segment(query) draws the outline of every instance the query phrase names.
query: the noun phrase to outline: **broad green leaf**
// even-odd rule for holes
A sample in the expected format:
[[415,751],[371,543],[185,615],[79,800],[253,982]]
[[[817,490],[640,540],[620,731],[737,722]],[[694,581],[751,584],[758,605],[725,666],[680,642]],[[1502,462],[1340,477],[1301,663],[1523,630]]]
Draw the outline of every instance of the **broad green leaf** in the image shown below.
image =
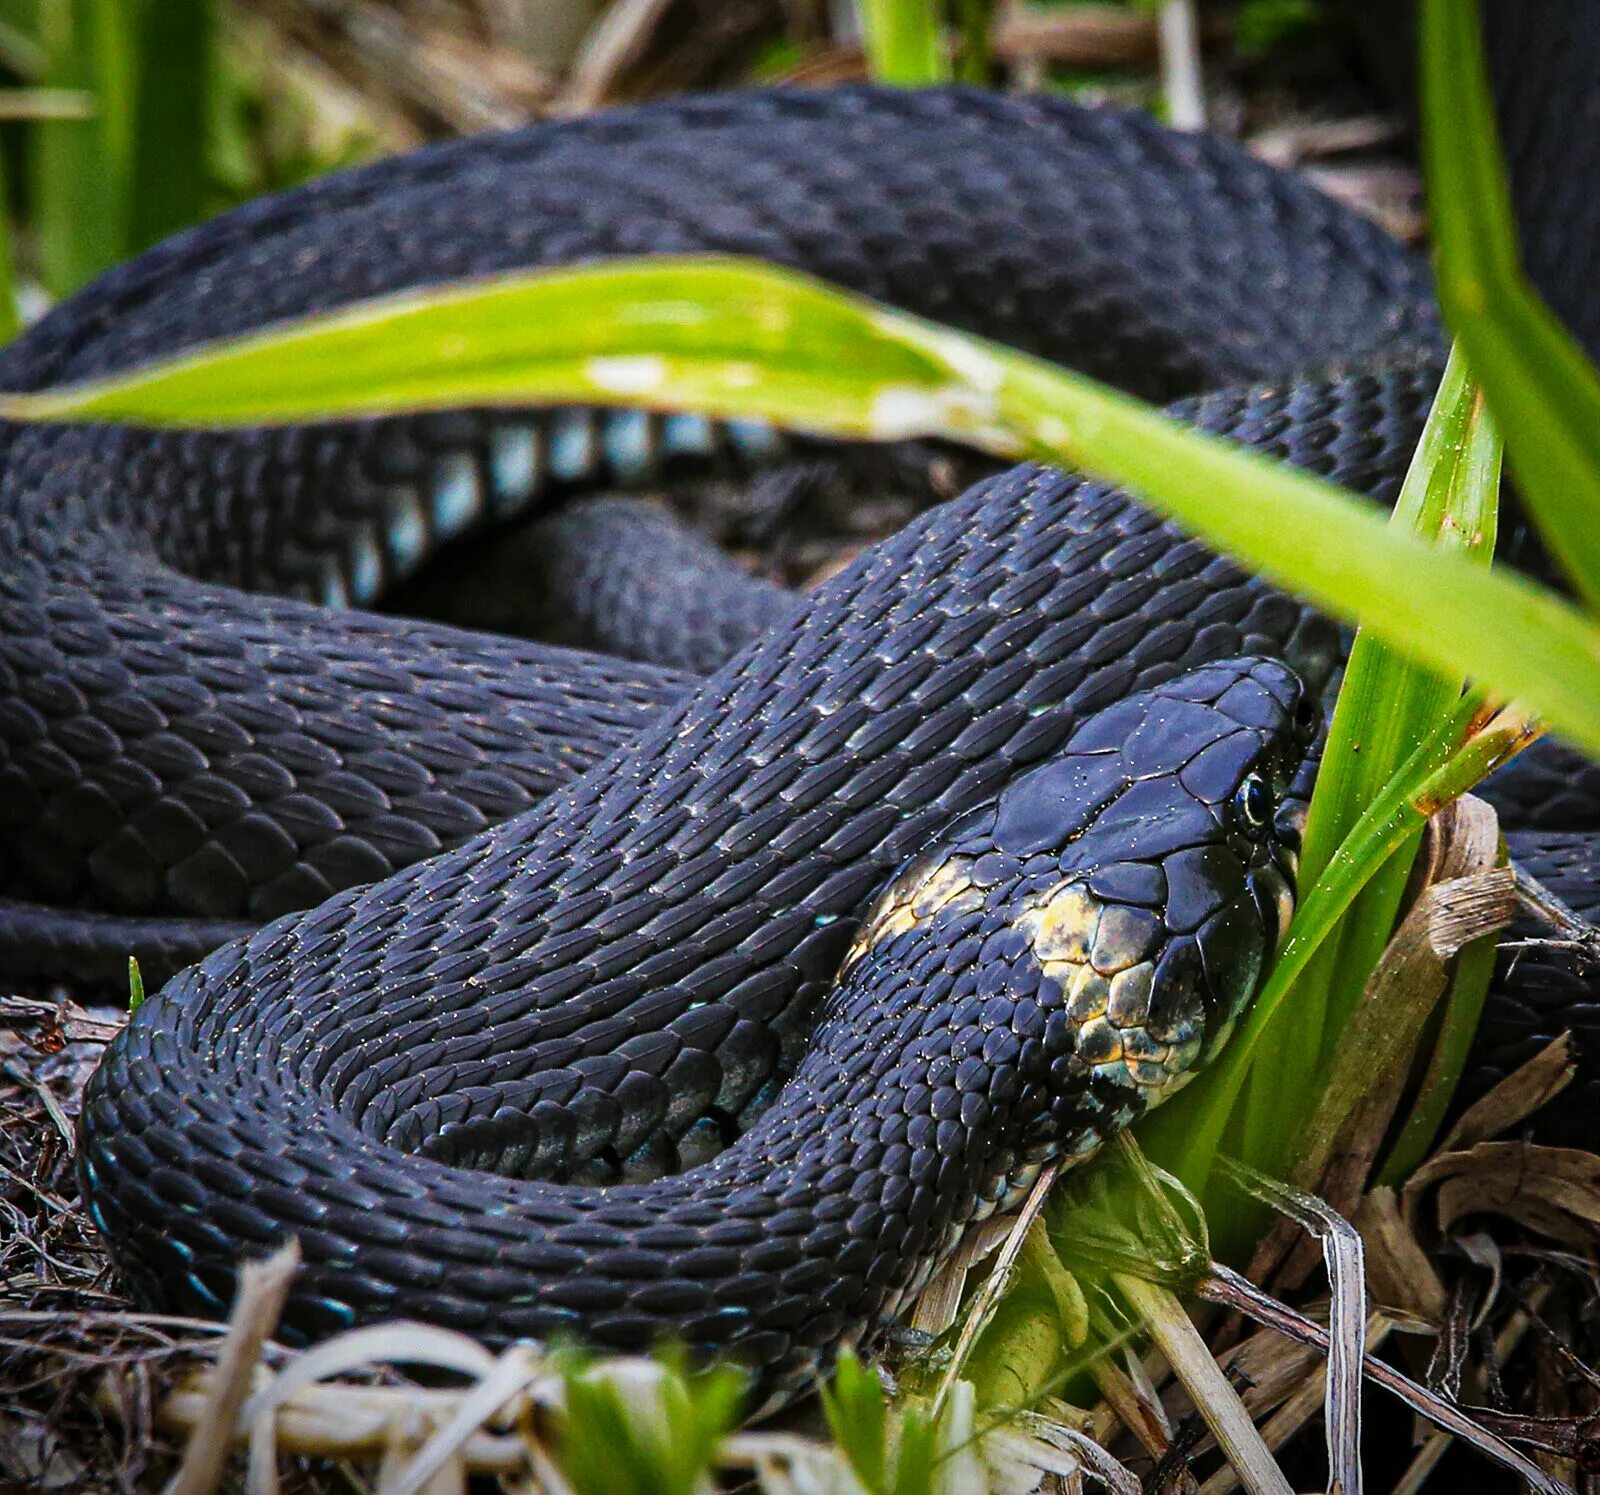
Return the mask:
[[597,403],[764,417],[807,430],[870,440],[938,434],[1005,457],[1029,455],[1088,470],[1122,484],[1221,550],[1343,619],[1363,623],[1419,663],[1479,680],[1535,709],[1572,742],[1600,755],[1600,626],[1545,589],[1392,530],[1378,506],[1228,442],[1177,426],[1149,406],[1039,360],[830,288],[808,277],[736,260],[652,259],[511,276],[386,298],[204,349],[118,377],[73,387],[0,397],[0,417],[183,425],[248,424],[470,404]]
[[1584,353],[1528,282],[1521,268],[1516,232],[1493,115],[1476,7],[1458,0],[1424,0],[1421,17],[1423,151],[1441,302],[1506,435],[1511,465],[1539,532],[1582,598],[1600,607],[1600,378]]

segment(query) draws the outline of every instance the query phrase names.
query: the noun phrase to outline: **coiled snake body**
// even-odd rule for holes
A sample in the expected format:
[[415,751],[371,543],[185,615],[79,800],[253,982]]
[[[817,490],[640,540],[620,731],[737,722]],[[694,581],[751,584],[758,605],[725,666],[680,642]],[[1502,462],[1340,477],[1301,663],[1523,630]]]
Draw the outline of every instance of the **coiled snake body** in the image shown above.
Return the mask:
[[[1309,746],[1306,709],[1338,664],[1338,632],[1099,483],[1027,466],[990,478],[867,552],[706,678],[324,606],[369,599],[446,539],[570,487],[677,460],[762,457],[766,433],[683,420],[512,412],[229,434],[6,428],[0,506],[0,948],[12,972],[105,965],[129,943],[176,964],[236,935],[145,1004],[106,1056],[83,1111],[85,1196],[130,1284],[152,1305],[214,1314],[226,1308],[236,1257],[298,1234],[305,1257],[284,1322],[301,1337],[396,1313],[498,1337],[566,1331],[625,1348],[667,1332],[743,1357],[780,1393],[843,1341],[875,1330],[967,1222],[1013,1197],[1044,1156],[1077,1156],[1173,1086],[1249,995],[1283,918],[1294,834],[1283,811]],[[1439,335],[1424,271],[1374,228],[1223,143],[1057,102],[850,90],[690,100],[431,150],[247,207],[158,248],[74,298],[0,359],[6,388],[73,379],[361,295],[499,268],[646,251],[753,253],[1175,399],[1183,416],[1383,497],[1396,487],[1438,375]],[[1557,855],[1569,844],[1545,832],[1522,852]]]

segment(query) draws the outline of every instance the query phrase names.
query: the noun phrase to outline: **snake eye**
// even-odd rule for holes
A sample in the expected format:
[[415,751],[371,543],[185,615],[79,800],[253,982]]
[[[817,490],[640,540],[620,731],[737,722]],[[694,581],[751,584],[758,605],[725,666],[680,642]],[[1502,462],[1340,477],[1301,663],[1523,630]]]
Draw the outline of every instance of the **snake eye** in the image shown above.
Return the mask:
[[1243,780],[1234,797],[1235,812],[1243,825],[1253,830],[1263,830],[1270,824],[1273,811],[1271,790],[1265,778],[1260,773],[1251,773]]

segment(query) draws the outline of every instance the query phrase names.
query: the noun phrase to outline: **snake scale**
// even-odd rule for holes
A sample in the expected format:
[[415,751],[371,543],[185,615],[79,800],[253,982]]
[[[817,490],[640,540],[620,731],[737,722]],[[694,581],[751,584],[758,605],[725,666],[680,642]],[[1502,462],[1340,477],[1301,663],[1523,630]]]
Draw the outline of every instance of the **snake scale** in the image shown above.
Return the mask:
[[[1029,465],[993,475],[876,546],[775,618],[708,676],[360,611],[450,541],[584,489],[770,461],[785,439],[763,428],[624,412],[501,410],[236,433],[4,427],[0,477],[0,970],[103,979],[134,948],[177,973],[110,1048],[84,1102],[81,1160],[85,1197],[128,1284],[154,1307],[224,1312],[238,1257],[297,1234],[304,1254],[284,1323],[300,1339],[397,1313],[499,1339],[566,1332],[627,1349],[666,1333],[742,1358],[780,1398],[844,1344],[872,1337],[970,1222],[1012,1202],[1046,1158],[1075,1159],[1183,1081],[1248,999],[1287,913],[1313,716],[1345,647],[1334,626],[1219,559],[1106,484]],[[429,149],[242,207],[101,278],[0,355],[0,386],[37,389],[381,292],[512,267],[671,251],[750,253],[1116,380],[1195,423],[1390,499],[1437,383],[1442,341],[1425,269],[1370,224],[1224,142],[1054,100],[851,89],[681,100]],[[1506,789],[1531,865],[1586,873],[1594,770],[1552,752]],[[1530,966],[1502,988],[1487,1065],[1511,1063],[1553,1025],[1589,1025],[1586,987],[1568,970]],[[1554,22],[1534,39],[1560,74],[1563,38]],[[1592,1088],[1553,1124],[1584,1131]]]

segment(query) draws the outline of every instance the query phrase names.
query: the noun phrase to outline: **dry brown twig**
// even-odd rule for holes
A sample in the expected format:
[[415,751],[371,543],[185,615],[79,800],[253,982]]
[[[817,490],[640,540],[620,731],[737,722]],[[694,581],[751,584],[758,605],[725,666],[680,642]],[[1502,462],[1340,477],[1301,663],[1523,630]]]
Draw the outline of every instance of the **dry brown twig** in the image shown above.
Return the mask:
[[[1366,1377],[1400,1397],[1408,1406],[1439,1428],[1468,1443],[1520,1477],[1542,1495],[1573,1495],[1569,1487],[1548,1475],[1501,1438],[1479,1426],[1465,1413],[1381,1360],[1366,1360]],[[1199,1286],[1199,1296],[1236,1311],[1291,1338],[1327,1352],[1330,1336],[1321,1326],[1263,1292],[1243,1276],[1217,1262],[1210,1278]]]

